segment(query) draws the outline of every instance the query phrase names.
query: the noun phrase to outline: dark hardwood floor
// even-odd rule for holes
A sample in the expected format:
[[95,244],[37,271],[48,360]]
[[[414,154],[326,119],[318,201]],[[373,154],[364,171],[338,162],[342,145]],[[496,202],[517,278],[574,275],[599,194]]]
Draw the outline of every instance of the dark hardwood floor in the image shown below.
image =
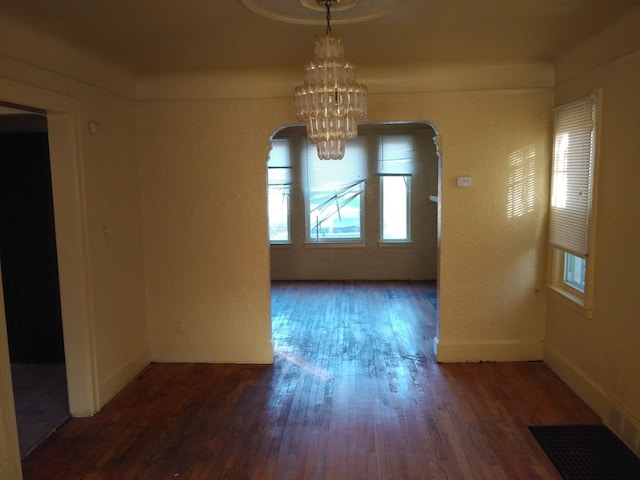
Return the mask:
[[437,365],[430,347],[437,319],[426,295],[436,287],[431,283],[389,282],[274,282],[272,289],[273,339],[276,353],[274,365],[152,364],[94,417],[71,419],[23,461],[24,480],[127,479],[453,479],[518,479],[561,479],[528,430],[527,425],[598,423],[598,418],[541,362]]

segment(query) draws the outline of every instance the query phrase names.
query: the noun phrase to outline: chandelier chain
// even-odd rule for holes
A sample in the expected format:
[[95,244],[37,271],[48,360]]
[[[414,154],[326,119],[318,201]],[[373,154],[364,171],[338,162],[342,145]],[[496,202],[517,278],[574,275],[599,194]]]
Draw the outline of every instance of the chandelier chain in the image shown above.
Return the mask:
[[327,9],[326,17],[327,23],[326,32],[327,36],[331,31],[330,20],[331,22],[331,14],[330,10],[332,1],[331,0],[327,0],[325,1],[326,11]]

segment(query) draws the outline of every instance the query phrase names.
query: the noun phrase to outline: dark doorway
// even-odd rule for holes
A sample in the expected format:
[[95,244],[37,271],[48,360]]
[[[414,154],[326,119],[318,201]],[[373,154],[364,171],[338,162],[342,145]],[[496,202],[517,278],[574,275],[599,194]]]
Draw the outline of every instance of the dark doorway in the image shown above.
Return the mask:
[[64,363],[64,356],[52,196],[47,132],[20,132],[16,133],[0,133],[0,252],[11,363]]
[[[50,426],[51,419],[38,416],[47,412],[60,411],[62,401],[63,421],[68,415],[68,404],[66,388],[65,361],[60,299],[49,151],[46,117],[39,115],[0,115],[0,256],[10,359],[12,366],[16,411],[21,450],[23,456],[62,422],[58,419],[54,420],[57,425]],[[55,386],[57,392],[53,399],[45,385]],[[59,379],[53,382],[53,374]]]

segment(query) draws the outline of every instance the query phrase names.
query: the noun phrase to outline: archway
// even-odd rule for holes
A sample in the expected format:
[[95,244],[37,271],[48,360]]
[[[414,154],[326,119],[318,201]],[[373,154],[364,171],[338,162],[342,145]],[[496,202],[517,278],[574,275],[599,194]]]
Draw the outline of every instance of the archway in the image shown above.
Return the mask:
[[[438,280],[439,263],[441,162],[437,129],[429,122],[393,122],[389,123],[363,124],[359,129],[359,139],[369,158],[368,169],[374,172],[363,188],[374,198],[361,201],[367,211],[362,216],[363,232],[354,240],[345,235],[344,243],[333,242],[332,236],[339,234],[329,216],[325,228],[312,224],[303,185],[308,175],[304,168],[295,166],[305,162],[304,155],[313,155],[308,150],[304,128],[299,126],[281,127],[274,132],[271,138],[273,147],[268,170],[271,176],[268,180],[270,193],[275,192],[270,201],[280,207],[282,221],[277,225],[270,224],[270,252],[271,280],[283,280],[422,279]],[[379,211],[381,185],[377,180],[384,175],[378,170],[380,145],[379,139],[387,135],[408,135],[415,135],[415,151],[422,164],[411,173],[411,237],[405,240],[385,242],[381,234],[382,215]],[[334,214],[341,215],[340,227],[351,227],[343,219],[346,211],[355,204],[343,203],[361,191],[353,188],[344,195],[337,194],[327,200],[335,203]],[[430,301],[438,317],[438,290]],[[311,238],[313,229],[322,232],[326,240]],[[437,325],[434,337],[434,352],[439,330]],[[418,256],[411,253],[418,249],[422,249]],[[420,177],[428,166],[428,175]],[[340,164],[341,161],[327,163]],[[402,175],[398,171],[391,174]]]

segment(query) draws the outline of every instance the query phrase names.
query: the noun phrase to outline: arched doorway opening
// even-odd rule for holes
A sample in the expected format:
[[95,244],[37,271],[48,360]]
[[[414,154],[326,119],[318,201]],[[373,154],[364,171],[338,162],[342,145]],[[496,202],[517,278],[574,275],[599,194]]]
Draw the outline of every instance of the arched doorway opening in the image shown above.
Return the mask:
[[[425,122],[396,122],[360,125],[358,141],[348,144],[346,158],[340,161],[322,161],[314,157],[314,146],[308,144],[303,126],[280,127],[271,137],[272,147],[268,161],[269,232],[271,281],[430,281],[433,285],[427,300],[435,318],[434,327],[428,339],[433,356],[438,335],[438,295],[437,285],[439,258],[440,218],[440,153],[437,142],[438,132],[432,124]],[[277,316],[278,302],[272,295],[272,317]],[[342,168],[356,170],[345,176],[339,172]],[[328,180],[336,178],[337,182],[327,187]]]

